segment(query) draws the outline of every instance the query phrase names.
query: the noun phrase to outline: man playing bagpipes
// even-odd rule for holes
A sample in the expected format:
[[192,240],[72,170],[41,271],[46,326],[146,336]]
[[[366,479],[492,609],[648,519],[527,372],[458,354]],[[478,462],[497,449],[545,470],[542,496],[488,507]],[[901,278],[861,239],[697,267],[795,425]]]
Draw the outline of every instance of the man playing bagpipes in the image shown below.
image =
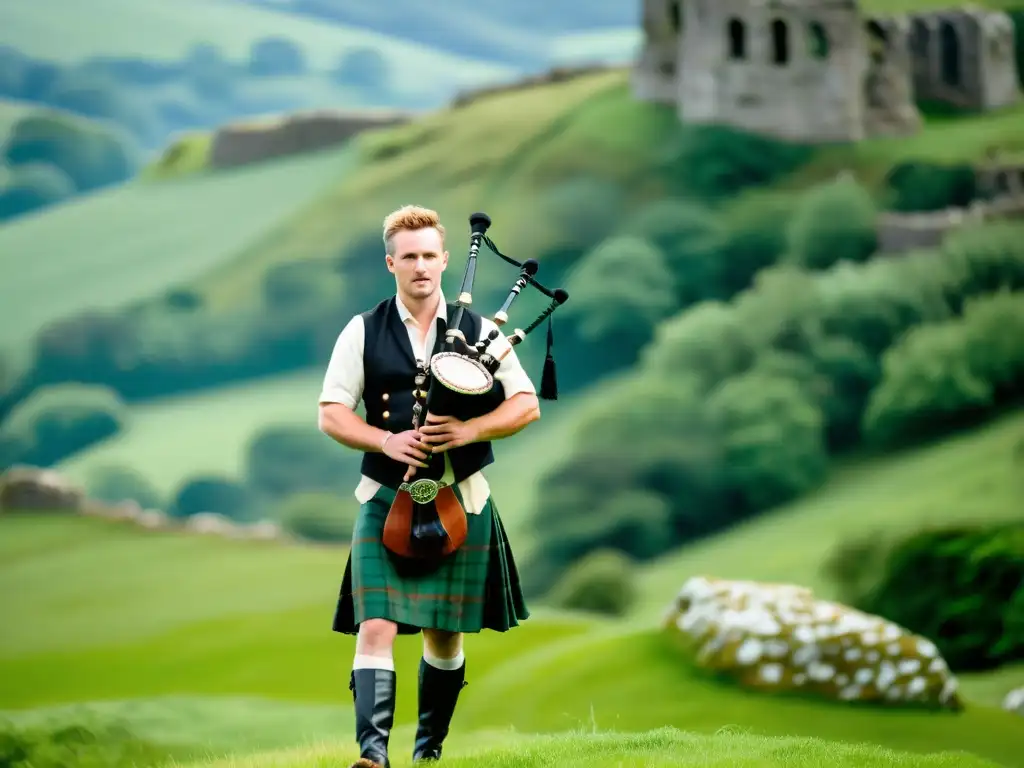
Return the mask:
[[[394,719],[396,678],[392,649],[397,634],[424,633],[418,683],[419,712],[412,759],[438,759],[466,676],[462,634],[510,630],[528,617],[513,554],[481,469],[494,461],[490,442],[512,436],[540,417],[538,397],[513,348],[530,330],[505,339],[496,323],[468,309],[477,253],[490,219],[474,213],[470,257],[458,303],[446,304],[440,280],[448,264],[444,230],[435,211],[408,205],[386,216],[383,235],[386,266],[395,277],[397,293],[352,319],[339,334],[327,369],[320,398],[319,428],[338,443],[363,452],[361,481],[355,492],[360,505],[333,623],[334,632],[358,635],[350,682],[355,704],[355,728],[361,756],[354,766],[388,768],[388,742]],[[497,319],[504,323],[504,311],[525,284],[532,281],[536,261],[524,269]],[[354,411],[361,400],[365,406],[365,420]],[[553,306],[568,297],[562,290]]]

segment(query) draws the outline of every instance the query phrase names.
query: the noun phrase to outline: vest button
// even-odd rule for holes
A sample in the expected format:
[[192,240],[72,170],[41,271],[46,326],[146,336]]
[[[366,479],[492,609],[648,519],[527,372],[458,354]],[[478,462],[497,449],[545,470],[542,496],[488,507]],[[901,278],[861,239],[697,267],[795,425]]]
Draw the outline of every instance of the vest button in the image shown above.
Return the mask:
[[386,402],[387,401],[389,400],[389,394],[387,393],[383,393],[382,398],[382,400]]
[[390,415],[389,411],[384,411],[382,415],[382,416],[385,420],[389,418],[391,416]]

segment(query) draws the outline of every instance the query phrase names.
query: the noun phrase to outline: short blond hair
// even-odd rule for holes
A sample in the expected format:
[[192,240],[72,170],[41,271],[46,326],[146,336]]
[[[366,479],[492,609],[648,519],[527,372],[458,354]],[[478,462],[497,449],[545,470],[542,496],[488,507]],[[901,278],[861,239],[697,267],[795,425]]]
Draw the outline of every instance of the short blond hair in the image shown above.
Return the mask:
[[413,205],[406,205],[394,211],[386,216],[383,223],[383,238],[386,250],[389,255],[393,255],[393,236],[401,231],[411,231],[431,227],[435,228],[440,235],[443,247],[445,236],[445,228],[440,222],[439,214],[435,211],[424,207]]

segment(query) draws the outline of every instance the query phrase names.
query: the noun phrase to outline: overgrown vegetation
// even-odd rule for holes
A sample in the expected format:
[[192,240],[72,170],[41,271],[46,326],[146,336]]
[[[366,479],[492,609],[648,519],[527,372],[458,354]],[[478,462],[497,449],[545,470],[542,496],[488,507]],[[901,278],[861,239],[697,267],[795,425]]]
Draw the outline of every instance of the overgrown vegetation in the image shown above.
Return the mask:
[[930,526],[896,538],[872,534],[842,544],[826,562],[826,572],[838,585],[844,600],[857,608],[887,618],[934,641],[954,671],[989,670],[1024,658],[1024,522],[1019,520],[994,523],[979,522],[954,526]]
[[66,723],[19,728],[0,720],[0,766],[7,768],[130,768],[161,765],[177,751],[151,744],[137,737],[126,728],[102,722]]
[[730,301],[706,300],[662,323],[631,374],[615,392],[577,420],[574,450],[542,477],[534,518],[543,543],[528,574],[534,590],[544,589],[566,564],[597,548],[612,547],[645,560],[804,494],[826,479],[832,456],[883,440],[933,436],[987,416],[1024,394],[1020,329],[1024,270],[1024,226],[1005,223],[959,231],[940,248],[867,263],[845,260],[818,274],[785,263],[759,271],[752,287]]

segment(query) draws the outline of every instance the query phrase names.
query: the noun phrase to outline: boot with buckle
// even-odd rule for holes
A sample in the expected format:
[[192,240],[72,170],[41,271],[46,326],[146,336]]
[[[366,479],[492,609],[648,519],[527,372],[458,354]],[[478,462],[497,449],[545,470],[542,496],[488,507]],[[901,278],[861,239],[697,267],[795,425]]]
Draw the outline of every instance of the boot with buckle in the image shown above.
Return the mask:
[[449,727],[461,689],[468,684],[465,680],[465,663],[456,670],[442,670],[432,666],[421,659],[419,673],[419,705],[418,725],[415,737],[413,756],[413,763],[440,760],[442,751],[442,744],[449,731]]
[[396,695],[396,672],[389,670],[365,668],[352,670],[350,683],[355,705],[355,727],[356,739],[360,747],[360,759],[353,764],[351,768],[389,768],[388,747],[391,729],[393,727]]

